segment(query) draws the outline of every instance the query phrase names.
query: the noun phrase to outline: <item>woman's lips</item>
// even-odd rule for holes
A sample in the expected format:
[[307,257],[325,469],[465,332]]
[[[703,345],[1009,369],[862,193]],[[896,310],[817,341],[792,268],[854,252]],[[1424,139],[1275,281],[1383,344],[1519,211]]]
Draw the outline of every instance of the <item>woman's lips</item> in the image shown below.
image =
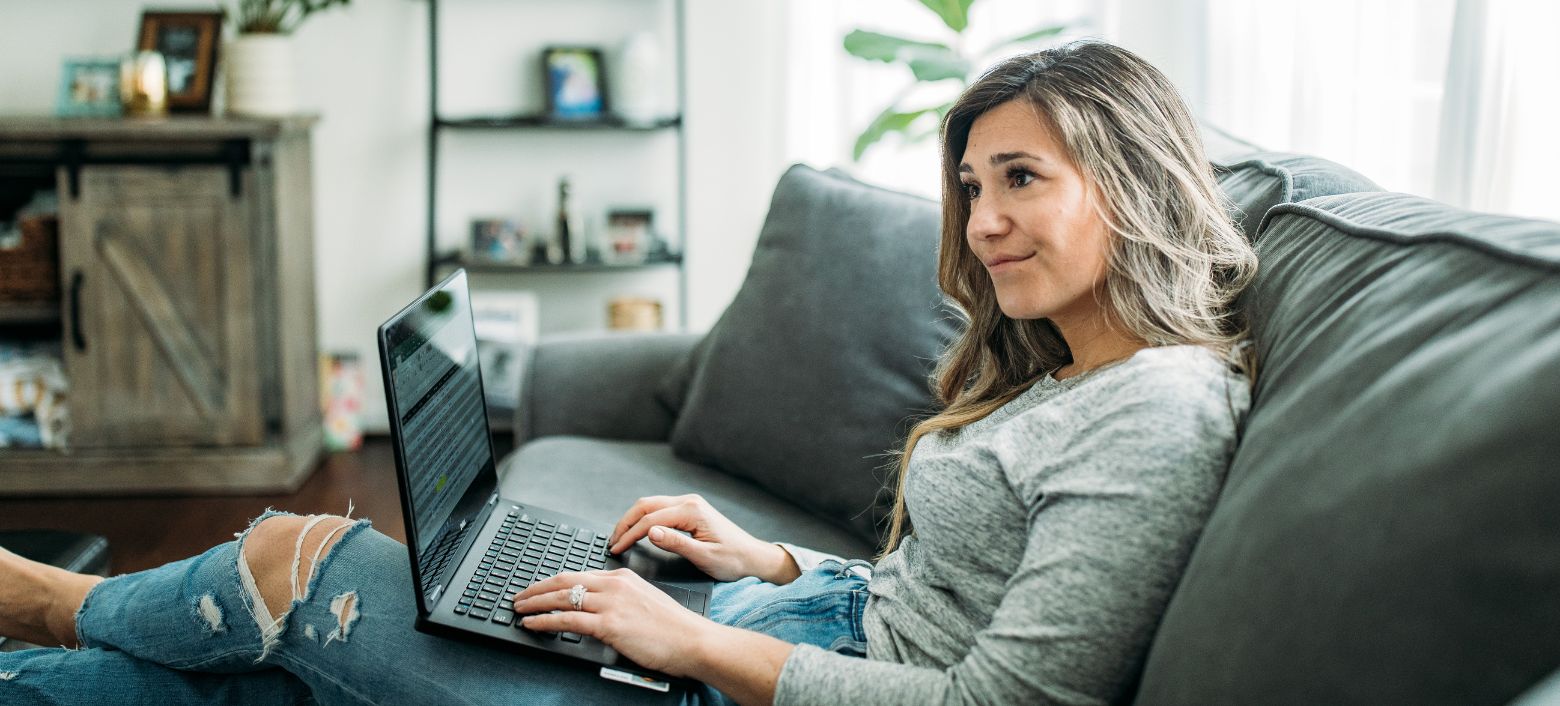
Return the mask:
[[989,261],[986,265],[988,271],[994,273],[1009,269],[1015,266],[1019,263],[1029,260],[1034,256],[1034,252],[1029,254],[1021,256],[1002,256]]

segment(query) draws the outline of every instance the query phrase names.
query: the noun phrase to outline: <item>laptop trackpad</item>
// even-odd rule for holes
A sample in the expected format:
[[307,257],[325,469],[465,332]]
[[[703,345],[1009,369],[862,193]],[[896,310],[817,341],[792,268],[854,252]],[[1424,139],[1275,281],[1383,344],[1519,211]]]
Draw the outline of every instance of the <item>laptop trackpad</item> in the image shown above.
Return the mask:
[[703,615],[705,611],[706,603],[704,594],[693,591],[658,581],[651,580],[649,583],[669,595],[685,607],[694,612]]

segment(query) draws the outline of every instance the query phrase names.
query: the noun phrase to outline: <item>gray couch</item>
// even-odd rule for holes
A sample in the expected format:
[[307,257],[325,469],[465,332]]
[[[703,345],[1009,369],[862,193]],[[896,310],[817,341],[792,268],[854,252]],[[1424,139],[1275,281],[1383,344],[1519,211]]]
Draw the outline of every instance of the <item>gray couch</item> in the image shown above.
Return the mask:
[[[1144,662],[1138,704],[1506,703],[1560,665],[1560,224],[1470,213],[1424,199],[1385,192],[1358,173],[1318,158],[1270,153],[1210,132],[1209,153],[1261,260],[1261,273],[1241,303],[1251,318],[1262,367],[1226,487]],[[709,335],[618,336],[546,340],[532,352],[523,385],[514,452],[501,463],[506,492],[610,522],[639,495],[697,492],[756,535],[859,558],[874,553],[896,446],[911,419],[932,409],[926,381],[934,359],[955,328],[935,289],[936,204],[857,183],[842,174],[795,167],[782,178],[743,289]]]

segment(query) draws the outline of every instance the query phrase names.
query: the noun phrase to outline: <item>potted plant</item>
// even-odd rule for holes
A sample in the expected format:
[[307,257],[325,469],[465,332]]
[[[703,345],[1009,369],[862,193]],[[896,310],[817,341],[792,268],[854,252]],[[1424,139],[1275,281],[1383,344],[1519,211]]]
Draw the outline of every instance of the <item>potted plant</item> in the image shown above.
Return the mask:
[[296,112],[298,104],[291,35],[309,16],[332,7],[349,5],[349,0],[238,0],[234,13],[237,36],[230,42],[226,55],[228,111],[234,114],[254,116],[280,116]]

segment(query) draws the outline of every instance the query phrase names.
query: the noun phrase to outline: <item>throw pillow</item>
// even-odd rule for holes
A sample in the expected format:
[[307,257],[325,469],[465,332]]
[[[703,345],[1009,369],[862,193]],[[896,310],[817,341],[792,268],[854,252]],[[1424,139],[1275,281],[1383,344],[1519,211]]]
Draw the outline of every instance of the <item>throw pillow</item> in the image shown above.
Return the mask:
[[[885,484],[892,476],[897,450],[916,417],[933,411],[928,374],[956,330],[935,281],[941,210],[935,202],[866,185],[837,172],[823,173],[798,164],[787,171],[778,184],[746,278],[736,297],[698,348],[689,364],[669,374],[662,391],[686,390],[670,441],[678,456],[743,477],[842,526],[867,542],[879,542],[879,526],[890,506]],[[680,387],[678,375],[689,375],[689,383]]]

